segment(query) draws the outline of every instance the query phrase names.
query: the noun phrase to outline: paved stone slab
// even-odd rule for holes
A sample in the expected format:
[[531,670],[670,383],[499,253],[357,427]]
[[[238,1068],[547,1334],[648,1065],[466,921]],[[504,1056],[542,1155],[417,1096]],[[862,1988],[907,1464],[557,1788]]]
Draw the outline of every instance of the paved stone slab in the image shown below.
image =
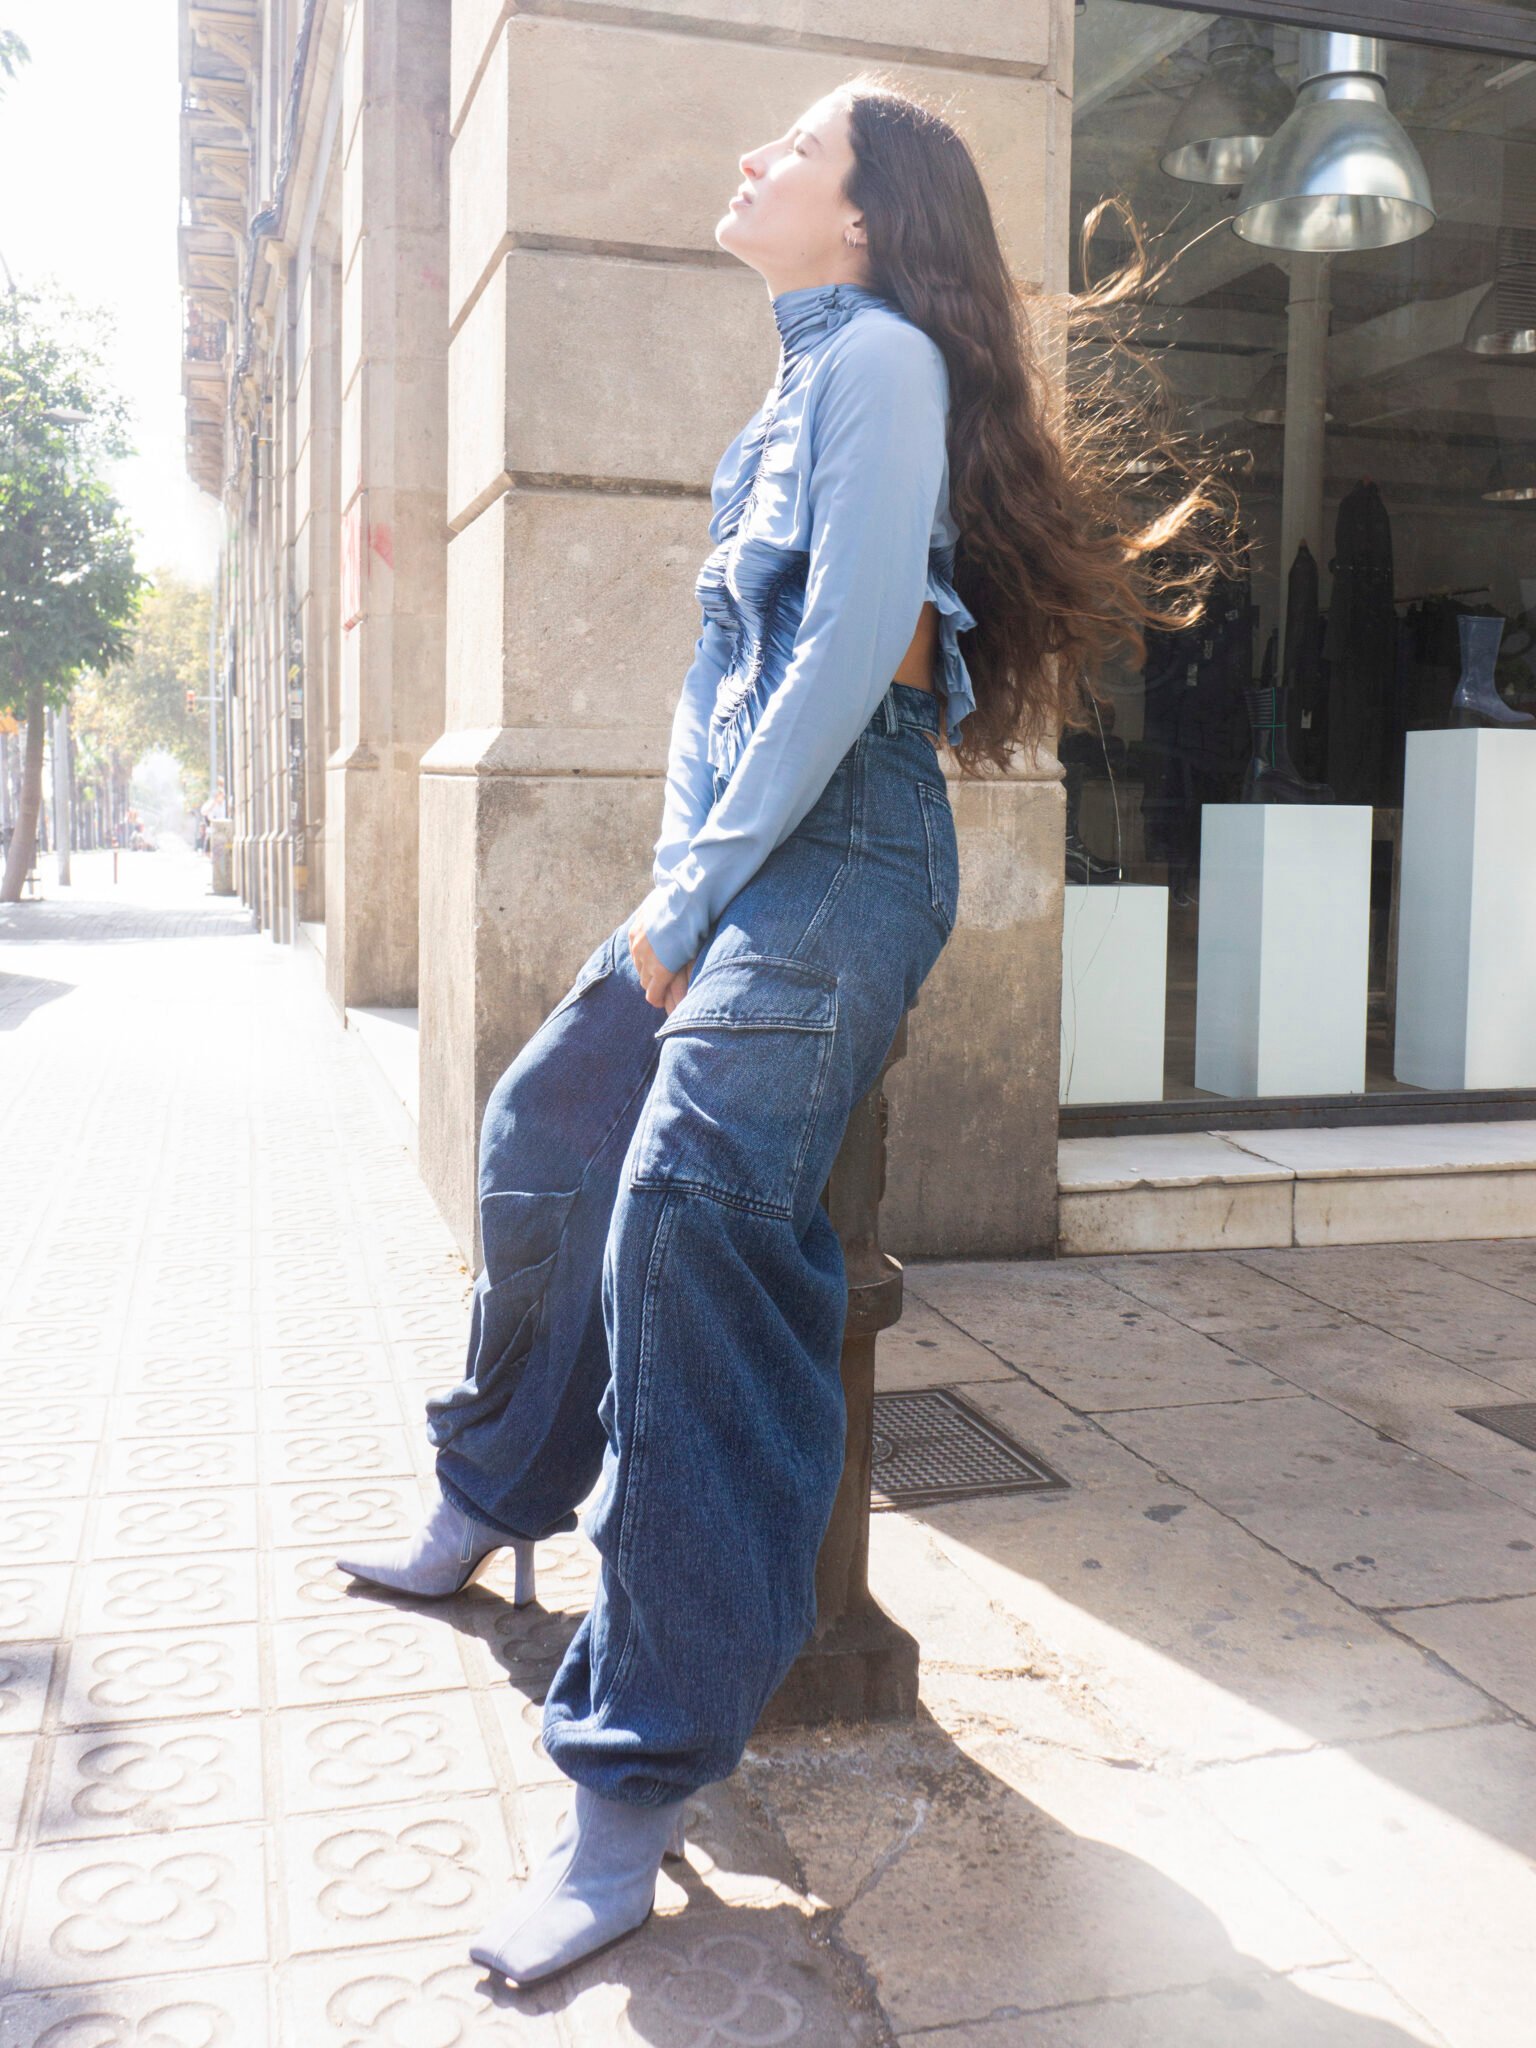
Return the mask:
[[61,1634],[72,1569],[66,1563],[0,1568],[0,1643],[14,1644],[28,1639],[56,1637]]
[[1351,1964],[1281,1973],[1259,1973],[1240,1965],[1199,1987],[1022,2014],[1017,2008],[959,2027],[909,2032],[898,2038],[908,2048],[1046,2048],[1150,2048],[1150,2044],[1177,2043],[1180,2048],[1322,2048],[1406,2048],[1411,2042],[1444,2048],[1444,2038],[1366,1972]]
[[1312,1900],[1353,1950],[1456,2048],[1524,2048],[1530,2039],[1530,1930],[1536,1911],[1536,1809],[1528,1793],[1536,1760],[1536,1732],[1508,1725],[1398,1737],[1361,1747],[1222,1767],[1201,1775],[1201,1796],[1291,1886]]
[[452,1934],[472,1935],[500,1905],[517,1870],[500,1800],[493,1792],[420,1804],[287,1816],[280,1837],[290,1952],[348,1951]]
[[1290,1392],[1275,1376],[1082,1269],[1073,1266],[1040,1268],[1046,1277],[1036,1280],[1027,1268],[932,1264],[912,1268],[912,1290],[1010,1365],[1087,1413]]
[[1256,1328],[1236,1326],[1222,1333],[1222,1341],[1273,1369],[1292,1384],[1519,1506],[1536,1511],[1536,1453],[1459,1415],[1460,1408],[1504,1405],[1536,1397],[1536,1364],[1505,1360],[1489,1362],[1477,1368],[1458,1366],[1384,1330],[1335,1313],[1318,1324]]
[[1428,1648],[1466,1678],[1528,1721],[1536,1721],[1536,1596],[1448,1605],[1395,1611],[1391,1618],[1393,1626]]
[[[1491,1710],[1479,1690],[1444,1673],[1400,1638],[1184,1491],[1149,1479],[1141,1493],[1086,1497],[1028,1518],[999,1514],[1000,1501],[957,1504],[925,1512],[934,1545],[975,1589],[1015,1619],[1030,1641],[1104,1709],[1117,1729],[1175,1768],[1362,1736],[1482,1721]],[[949,1659],[964,1639],[972,1607],[952,1586],[947,1605],[932,1612],[923,1640],[931,1658]],[[900,1575],[881,1557],[877,1578],[882,1593],[897,1596]],[[948,1577],[925,1560],[921,1568],[926,1582]],[[906,1559],[906,1574],[915,1577],[919,1561]],[[1027,1727],[1016,1706],[1009,1721]]]
[[1411,1249],[1436,1264],[1507,1293],[1536,1302],[1536,1240],[1503,1239],[1414,1245]]
[[347,1810],[412,1800],[431,1804],[480,1791],[497,1781],[498,1773],[469,1693],[444,1692],[411,1699],[361,1700],[347,1706],[285,1711],[276,1718],[284,1814]]
[[1198,1408],[1105,1417],[1112,1433],[1285,1555],[1315,1571],[1361,1606],[1372,1608],[1536,1590],[1536,1519],[1434,1461],[1319,1402],[1296,1398],[1262,1403],[1214,1403]]
[[1204,1980],[1248,1953],[1279,1969],[1339,1959],[1342,1946],[1181,1788],[1111,1760],[1001,1735],[970,1737],[963,1752],[942,1735],[919,1730],[870,1730],[860,1766],[763,1742],[748,1775],[772,1804],[814,1897],[827,1901],[839,1934],[863,1959],[898,2036],[1007,2005],[1024,2012],[1077,1999],[1127,1996]]
[[73,2041],[111,2043],[217,2043],[219,2048],[268,2048],[275,2037],[274,1978],[269,1966],[244,1969],[207,1969],[148,1979],[128,1979],[71,1989],[25,1991],[0,2003],[0,2043],[5,2048],[50,2048]]
[[258,1717],[225,1715],[206,1719],[134,1724],[87,1731],[68,1729],[51,1742],[36,1837],[45,1844],[142,1832],[169,1838],[200,1827],[263,1821],[268,1811],[262,1756],[262,1735]]
[[282,1987],[284,2039],[321,2048],[355,2048],[361,2043],[442,2044],[442,2048],[567,2048],[556,2012],[539,2012],[531,1996],[502,1985],[498,1991],[488,1973],[467,1960],[461,1940],[393,1945],[383,1950],[345,1952],[301,1959],[284,1972]]
[[1228,1329],[1234,1325],[1284,1328],[1325,1318],[1328,1310],[1296,1287],[1271,1278],[1235,1256],[1214,1252],[1194,1254],[1166,1253],[1107,1257],[1093,1260],[1092,1272],[1129,1296],[1168,1313],[1189,1328],[1210,1333]]
[[80,1840],[34,1848],[28,1860],[20,1908],[15,1982],[30,1989],[66,1984],[107,1983],[184,1969],[191,1960],[202,1970],[260,1961],[270,1954],[266,1918],[266,1841],[262,1828],[190,1830],[186,1835]]
[[59,1645],[39,1642],[0,1645],[0,1736],[33,1732],[41,1727],[46,1703],[53,1681]]
[[68,1646],[68,1673],[60,1709],[63,1726],[100,1727],[136,1719],[255,1711],[261,1703],[258,1645],[254,1630],[222,1627],[147,1630],[143,1633],[73,1637]]
[[902,1316],[896,1325],[882,1335],[877,1348],[877,1386],[880,1391],[898,1391],[1012,1377],[1012,1369],[1007,1363],[927,1303],[918,1292],[915,1285],[904,1285]]
[[1454,1362],[1483,1367],[1498,1360],[1536,1360],[1536,1304],[1495,1290],[1412,1248],[1394,1246],[1328,1248],[1306,1251],[1254,1251],[1241,1254],[1245,1262],[1276,1279],[1288,1280],[1315,1297]]

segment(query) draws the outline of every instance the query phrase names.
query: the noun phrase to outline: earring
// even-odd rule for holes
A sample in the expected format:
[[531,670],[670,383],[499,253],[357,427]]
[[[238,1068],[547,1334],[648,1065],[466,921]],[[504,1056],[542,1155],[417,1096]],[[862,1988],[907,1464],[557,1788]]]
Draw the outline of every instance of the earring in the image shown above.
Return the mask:
[[845,228],[843,239],[846,245],[854,247],[861,246],[863,238],[855,235]]

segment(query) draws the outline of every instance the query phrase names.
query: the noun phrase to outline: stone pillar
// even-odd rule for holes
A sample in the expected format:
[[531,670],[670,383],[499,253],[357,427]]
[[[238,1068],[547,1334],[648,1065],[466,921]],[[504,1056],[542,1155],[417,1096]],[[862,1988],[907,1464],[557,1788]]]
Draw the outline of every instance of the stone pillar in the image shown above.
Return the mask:
[[297,308],[295,414],[296,446],[294,580],[301,627],[303,722],[303,858],[295,861],[296,918],[305,922],[324,920],[325,912],[325,764],[329,753],[327,713],[339,660],[337,494],[340,452],[341,281],[335,236],[324,221],[316,233]]
[[442,732],[445,561],[444,488],[447,324],[446,195],[448,84],[447,11],[441,0],[351,0],[344,26],[342,133],[340,599],[340,736],[328,765],[326,832],[326,980],[334,1004],[414,1005],[417,986],[417,774],[421,753]]
[[294,601],[294,466],[295,418],[292,402],[291,352],[293,337],[285,318],[273,342],[271,382],[271,446],[264,452],[271,471],[266,493],[267,529],[262,561],[266,583],[267,666],[265,727],[269,754],[269,797],[267,862],[270,914],[264,921],[274,942],[289,943],[293,940],[294,858],[289,693],[290,669],[297,669],[302,689],[302,663]]
[[[1064,0],[976,0],[944,12],[914,0],[830,0],[815,12],[777,0],[684,0],[582,9],[582,18],[509,11],[494,0],[454,0],[447,729],[422,762],[421,1170],[461,1245],[476,1260],[475,1144],[486,1094],[589,950],[647,891],[672,707],[699,625],[691,584],[708,549],[708,483],[721,450],[765,393],[779,348],[764,281],[714,244],[712,228],[740,177],[737,156],[862,65],[910,53],[895,75],[944,102],[982,156],[1006,248],[1021,278],[1040,284],[1066,214],[1056,62],[1070,16]],[[1054,761],[958,796],[967,919],[922,999],[922,1021],[894,1087],[887,1241],[893,1250],[1030,1250],[1053,1241],[1062,815]]]
[[247,481],[231,527],[228,615],[233,642],[233,687],[238,703],[233,704],[232,780],[229,795],[233,823],[232,870],[235,887],[246,906],[255,909],[255,856],[254,667],[252,659],[253,584],[252,559],[256,543],[254,482]]

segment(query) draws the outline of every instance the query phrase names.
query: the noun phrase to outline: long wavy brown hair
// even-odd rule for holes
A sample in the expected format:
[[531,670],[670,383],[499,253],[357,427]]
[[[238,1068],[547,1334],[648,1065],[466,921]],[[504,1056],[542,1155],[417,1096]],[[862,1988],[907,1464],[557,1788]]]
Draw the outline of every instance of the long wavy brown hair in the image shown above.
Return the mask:
[[[1111,201],[1093,210],[1082,230],[1084,288],[1062,304],[1020,288],[1005,262],[980,174],[968,145],[940,112],[878,73],[863,72],[842,87],[855,163],[844,195],[864,216],[870,284],[938,343],[949,370],[950,503],[958,529],[954,583],[978,622],[960,641],[978,701],[954,749],[962,772],[1007,767],[1014,751],[1053,741],[1062,727],[1091,723],[1101,674],[1116,657],[1140,660],[1144,628],[1182,626],[1199,617],[1210,582],[1232,563],[1237,527],[1236,496],[1199,440],[1180,426],[1164,379],[1134,343],[1132,310],[1171,266],[1156,264],[1128,207]],[[1096,233],[1108,224],[1120,251],[1115,268],[1095,281],[1090,260]],[[1048,352],[1057,374],[1047,377],[1041,360]]]

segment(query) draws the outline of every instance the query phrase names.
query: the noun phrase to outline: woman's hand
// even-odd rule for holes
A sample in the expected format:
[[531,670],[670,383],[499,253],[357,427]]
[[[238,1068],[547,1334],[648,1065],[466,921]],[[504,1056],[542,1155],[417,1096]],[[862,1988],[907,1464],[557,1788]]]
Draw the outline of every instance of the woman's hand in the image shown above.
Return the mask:
[[686,991],[691,973],[691,960],[678,970],[671,970],[658,960],[645,935],[644,926],[637,921],[628,930],[629,949],[648,1002],[670,1013]]

